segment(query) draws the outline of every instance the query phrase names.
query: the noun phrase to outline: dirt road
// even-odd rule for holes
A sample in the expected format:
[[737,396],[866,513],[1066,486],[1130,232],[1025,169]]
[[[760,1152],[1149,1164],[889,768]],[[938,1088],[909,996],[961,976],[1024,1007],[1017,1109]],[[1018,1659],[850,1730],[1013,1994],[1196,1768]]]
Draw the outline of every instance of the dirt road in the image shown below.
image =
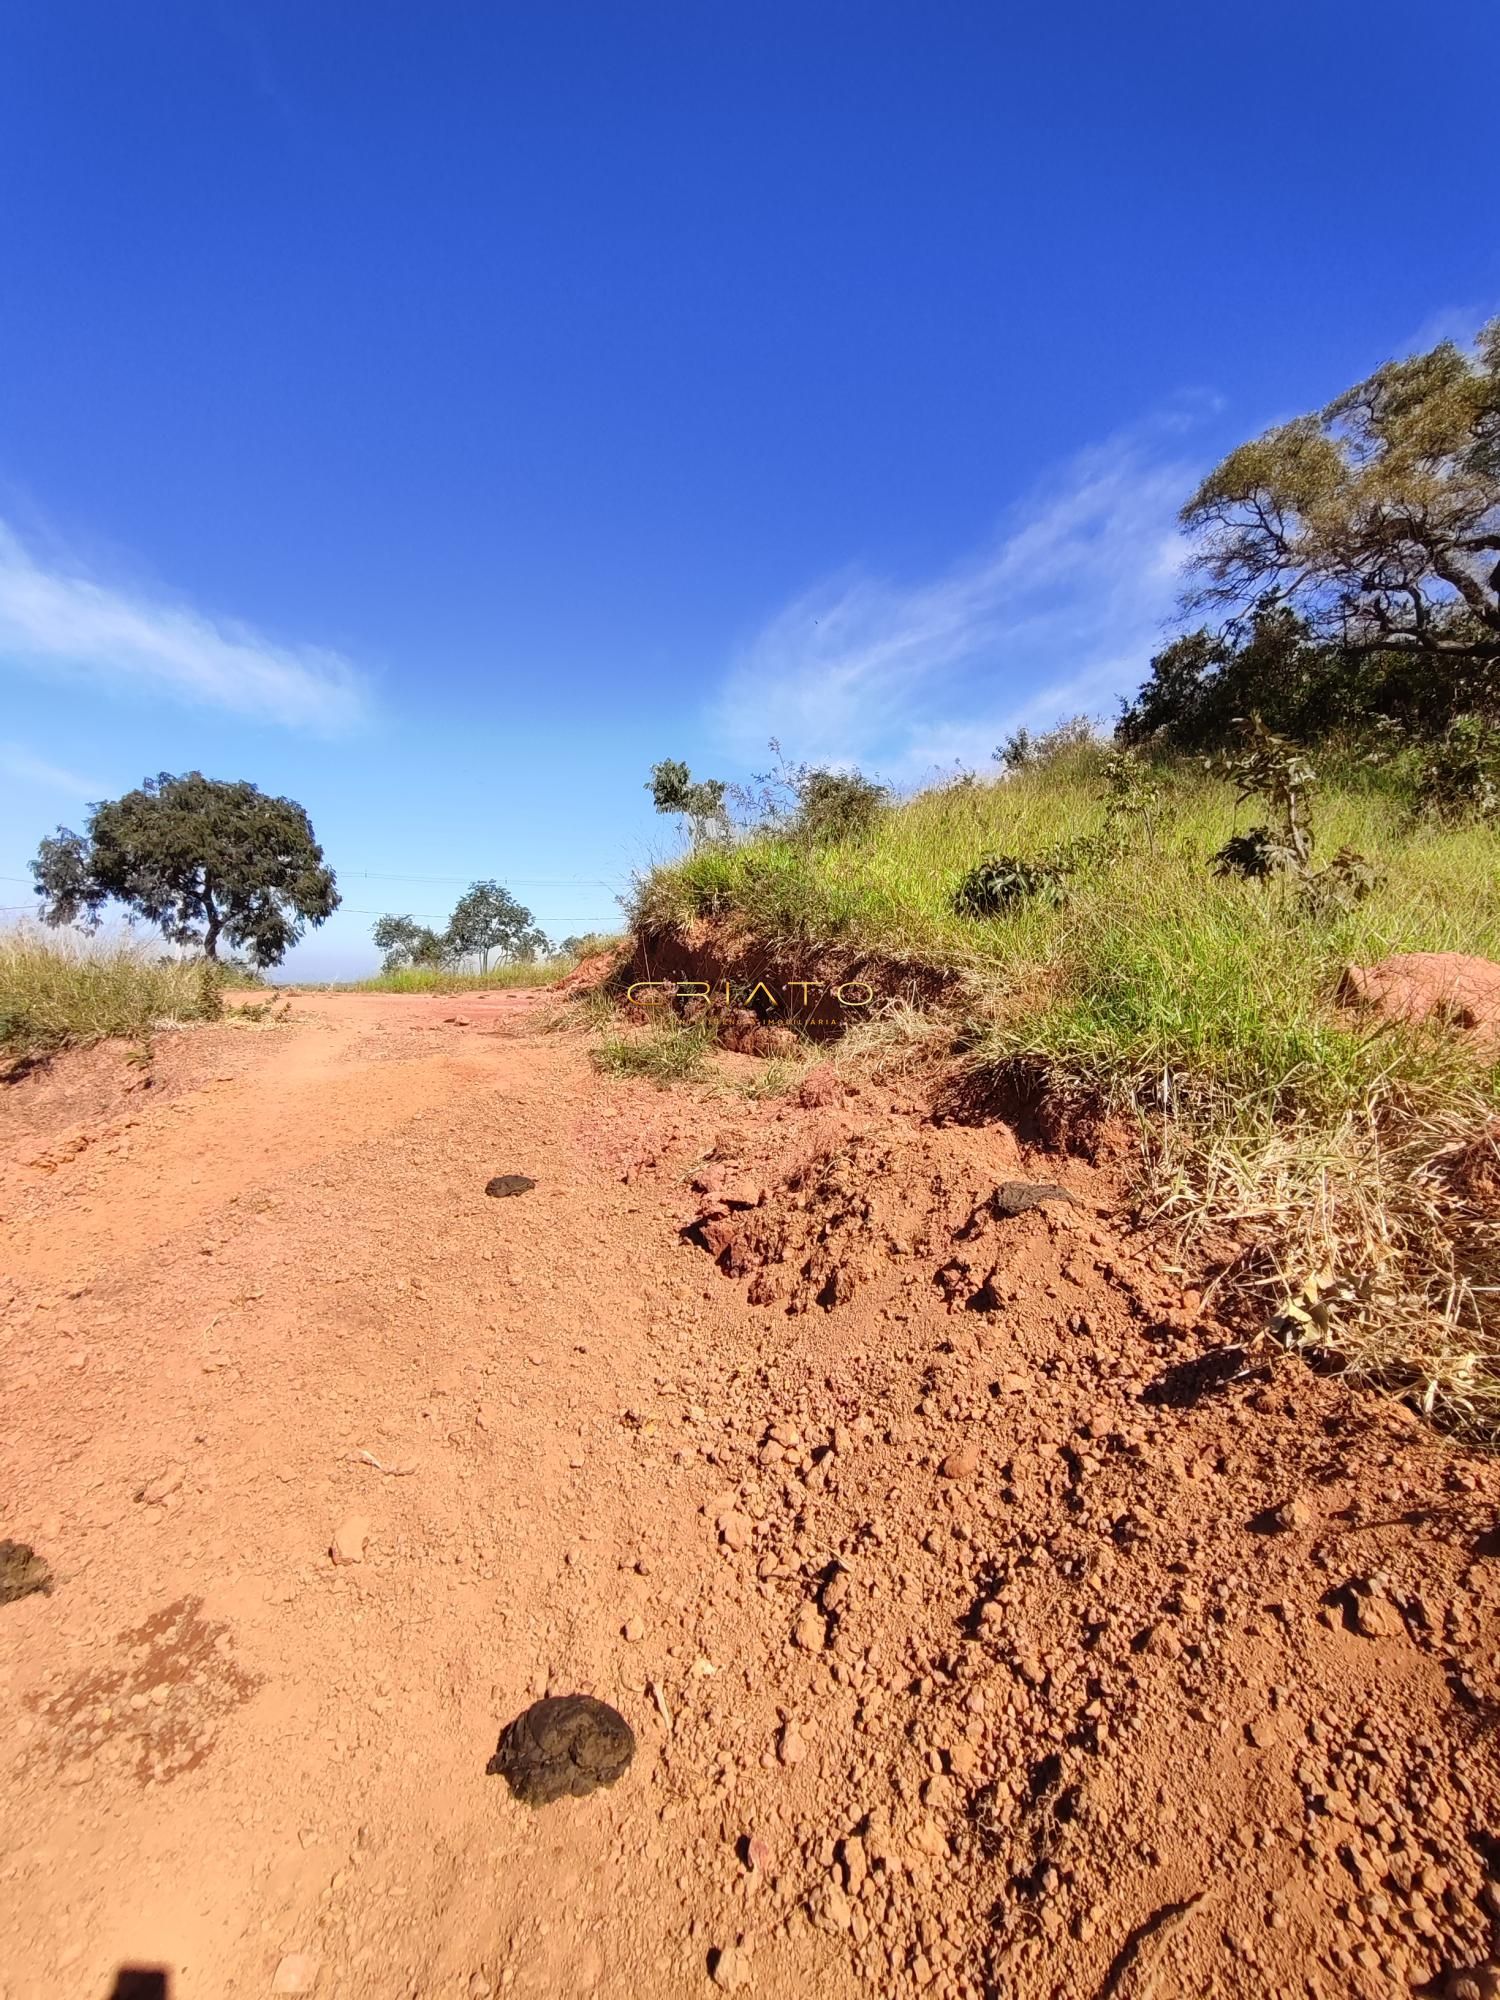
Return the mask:
[[[1107,1171],[1031,1154],[1006,1127],[938,1124],[898,1093],[822,1079],[793,1102],[604,1081],[526,994],[485,1004],[317,995],[279,1022],[237,1020],[159,1040],[149,1064],[97,1050],[10,1084],[0,1105],[2,1533],[47,1562],[53,1585],[0,1606],[5,2000],[103,1999],[126,1966],[158,1971],[172,2000],[304,1991],[356,2000],[524,1995],[1115,1995],[1490,1992],[1499,1860],[1496,1469],[1286,1356],[1233,1352],[1119,1218]],[[615,1787],[533,1812],[485,1770],[503,1723],[547,1691],[595,1693],[626,1715],[639,1747]],[[536,1186],[491,1200],[485,1181],[514,1172]],[[1072,1199],[1014,1195],[1045,1179]]]

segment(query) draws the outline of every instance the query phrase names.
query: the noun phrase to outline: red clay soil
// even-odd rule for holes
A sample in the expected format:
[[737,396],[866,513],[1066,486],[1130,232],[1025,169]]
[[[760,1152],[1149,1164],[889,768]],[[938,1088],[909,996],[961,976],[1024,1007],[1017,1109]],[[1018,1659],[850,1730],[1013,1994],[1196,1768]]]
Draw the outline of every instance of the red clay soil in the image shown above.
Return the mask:
[[1395,954],[1368,966],[1350,966],[1344,974],[1339,996],[1347,1004],[1371,1009],[1389,1019],[1411,1023],[1436,1022],[1473,1033],[1478,1040],[1500,1046],[1500,962],[1456,952]]
[[[49,1564],[53,1586],[0,1604],[5,2000],[104,2000],[124,1965],[164,1971],[172,2000],[308,1991],[332,2000],[678,1995],[1219,1996],[1493,1992],[1500,1834],[1497,1467],[1280,1353],[1226,1349],[1193,1295],[1123,1223],[1107,1171],[1027,1152],[1007,1127],[943,1125],[890,1092],[814,1084],[805,1105],[599,1079],[579,1037],[544,1033],[526,994],[485,1006],[371,994],[302,999],[281,1024],[236,1020],[159,1039],[149,1072],[112,1050],[60,1061],[3,1094],[0,1532]],[[486,1770],[503,1725],[546,1691],[595,1695],[623,1712],[639,1747],[612,1788],[532,1810]],[[537,1183],[516,1199],[487,1199],[486,1181],[517,1172]]]

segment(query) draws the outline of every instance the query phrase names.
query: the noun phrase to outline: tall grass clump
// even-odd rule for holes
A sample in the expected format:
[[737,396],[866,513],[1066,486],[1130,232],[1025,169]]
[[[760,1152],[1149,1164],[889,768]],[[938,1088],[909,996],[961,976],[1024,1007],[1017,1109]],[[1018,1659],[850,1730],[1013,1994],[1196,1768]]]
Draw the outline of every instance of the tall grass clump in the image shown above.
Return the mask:
[[139,944],[80,940],[21,927],[0,936],[0,1047],[9,1057],[35,1055],[108,1037],[140,1037],[159,1027],[215,1017],[220,1011],[222,983],[218,970],[203,960],[171,960]]
[[652,1024],[636,1030],[607,1029],[591,1053],[594,1065],[603,1074],[614,1077],[647,1079],[664,1088],[672,1084],[699,1080],[705,1073],[710,1041],[706,1029],[674,1023]]
[[960,969],[965,1005],[947,1044],[969,1094],[1012,1096],[1018,1087],[1131,1123],[1139,1136],[1139,1201],[1217,1264],[1219,1300],[1364,1377],[1395,1383],[1460,1426],[1500,1433],[1500,1071],[1494,1042],[1379,1020],[1336,1004],[1343,970],[1399,952],[1456,951],[1500,959],[1500,834],[1492,823],[1453,824],[1417,813],[1396,779],[1365,769],[1329,778],[1311,792],[1312,866],[1259,881],[1214,872],[1214,861],[1266,811],[1197,766],[1115,770],[1089,746],[1015,768],[1007,779],[948,783],[883,813],[856,838],[813,849],[774,836],[691,857],[641,884],[636,921],[649,928],[722,918],[777,949],[859,960],[867,980],[882,959]]

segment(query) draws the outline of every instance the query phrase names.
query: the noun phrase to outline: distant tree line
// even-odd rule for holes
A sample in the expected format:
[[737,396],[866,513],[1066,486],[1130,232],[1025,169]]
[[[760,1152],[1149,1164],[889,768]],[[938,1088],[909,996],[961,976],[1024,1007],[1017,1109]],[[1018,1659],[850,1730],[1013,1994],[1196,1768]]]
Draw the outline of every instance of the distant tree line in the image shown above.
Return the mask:
[[535,924],[532,913],[496,880],[475,881],[459,900],[441,932],[403,913],[382,915],[373,927],[373,941],[383,956],[384,970],[391,971],[409,967],[445,967],[477,956],[483,971],[488,972],[492,957],[502,963],[531,963],[550,949],[546,933]]
[[[290,799],[269,796],[247,781],[213,780],[196,771],[177,776],[163,772],[122,797],[91,805],[81,833],[63,825],[41,841],[32,869],[43,922],[96,931],[112,903],[158,927],[169,941],[218,961],[227,949],[258,970],[278,964],[307,928],[319,926],[340,904],[336,883],[304,809]],[[492,960],[526,963],[550,951],[550,942],[529,911],[498,881],[472,882],[440,932],[408,915],[382,915],[373,930],[387,970],[408,966],[451,966],[476,957],[486,972]],[[589,935],[567,939],[561,949],[579,957],[600,941]]]

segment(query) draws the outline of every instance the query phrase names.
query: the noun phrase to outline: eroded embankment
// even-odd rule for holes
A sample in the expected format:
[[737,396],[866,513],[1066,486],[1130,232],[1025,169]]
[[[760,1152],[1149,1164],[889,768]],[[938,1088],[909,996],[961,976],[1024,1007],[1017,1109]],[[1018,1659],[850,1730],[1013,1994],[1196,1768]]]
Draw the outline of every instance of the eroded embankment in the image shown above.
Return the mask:
[[760,1027],[786,1027],[821,1040],[834,1039],[870,1018],[891,1000],[932,1007],[958,988],[960,972],[918,959],[795,945],[787,940],[768,941],[730,920],[704,920],[682,926],[636,933],[631,950],[610,979],[611,990],[634,1005],[690,1019],[700,1011],[726,1019],[739,1011],[751,1013]]

